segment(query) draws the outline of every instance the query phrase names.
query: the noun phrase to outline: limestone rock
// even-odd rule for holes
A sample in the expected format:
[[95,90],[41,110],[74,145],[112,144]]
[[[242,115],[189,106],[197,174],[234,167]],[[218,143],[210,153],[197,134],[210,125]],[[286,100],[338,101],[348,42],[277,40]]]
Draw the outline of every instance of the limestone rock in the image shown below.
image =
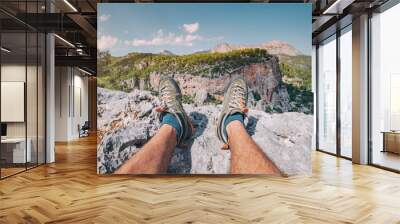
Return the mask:
[[[160,125],[157,113],[153,110],[149,110],[150,106],[155,107],[161,104],[159,99],[147,91],[134,90],[130,93],[126,93],[98,88],[98,128],[99,132],[97,153],[98,169],[99,174],[112,173],[125,161],[137,152],[157,131]],[[246,122],[247,131],[272,161],[287,175],[306,174],[311,174],[311,141],[313,129],[313,116],[294,112],[271,114],[256,110],[250,110]],[[184,108],[189,115],[196,129],[195,133],[189,142],[189,147],[184,149],[176,148],[168,169],[168,173],[190,174],[228,174],[230,169],[230,151],[220,149],[221,143],[216,136],[215,125],[217,117],[221,109],[221,105],[210,105],[198,106],[185,104]]]
[[200,90],[196,92],[195,99],[195,103],[198,105],[203,105],[206,101],[208,98],[208,92],[206,90],[202,89],[200,89]]

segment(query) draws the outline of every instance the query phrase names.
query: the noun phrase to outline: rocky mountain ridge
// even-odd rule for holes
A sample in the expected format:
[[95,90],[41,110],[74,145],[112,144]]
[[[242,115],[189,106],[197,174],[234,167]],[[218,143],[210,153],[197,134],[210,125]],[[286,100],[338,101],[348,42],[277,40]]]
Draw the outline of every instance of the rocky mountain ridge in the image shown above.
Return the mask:
[[236,45],[225,43],[223,43],[219,44],[212,49],[211,52],[216,53],[224,53],[236,50],[251,49],[257,48],[266,50],[269,54],[280,56],[280,55],[293,56],[298,56],[303,54],[303,53],[288,43],[283,41],[274,40],[272,41],[254,45]]
[[159,53],[162,55],[172,56],[175,55],[175,54],[168,50],[164,50]]

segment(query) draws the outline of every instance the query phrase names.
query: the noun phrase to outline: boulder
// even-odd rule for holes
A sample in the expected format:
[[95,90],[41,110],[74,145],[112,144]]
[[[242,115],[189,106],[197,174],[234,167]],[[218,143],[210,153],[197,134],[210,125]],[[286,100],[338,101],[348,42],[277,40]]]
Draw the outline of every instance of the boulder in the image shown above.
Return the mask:
[[202,105],[207,101],[208,97],[208,92],[206,90],[202,89],[200,89],[200,90],[196,92],[195,99],[195,103],[198,105]]
[[[103,174],[112,173],[143,146],[151,137],[155,135],[160,125],[157,113],[153,110],[149,110],[150,105],[154,107],[160,104],[159,99],[148,92],[135,90],[130,93],[125,93],[98,88],[99,110],[98,126],[99,134],[97,151],[98,173]],[[250,110],[245,123],[248,132],[265,153],[279,168],[283,172],[288,175],[311,174],[311,141],[313,130],[313,116],[294,112],[271,114],[256,110]],[[191,118],[196,131],[190,140],[187,148],[176,148],[168,168],[168,173],[185,174],[228,174],[230,170],[230,150],[220,150],[221,143],[215,134],[215,126],[217,117],[221,109],[221,105],[206,105],[202,106],[184,105],[185,110]],[[142,113],[142,117],[136,116]],[[130,108],[125,110],[122,108]]]

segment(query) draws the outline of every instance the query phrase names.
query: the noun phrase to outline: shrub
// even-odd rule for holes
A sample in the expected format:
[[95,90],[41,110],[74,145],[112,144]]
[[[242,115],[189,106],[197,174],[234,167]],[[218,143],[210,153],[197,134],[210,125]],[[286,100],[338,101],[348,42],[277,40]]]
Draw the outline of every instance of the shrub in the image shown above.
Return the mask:
[[182,103],[187,104],[193,104],[194,102],[194,97],[190,95],[182,95]]

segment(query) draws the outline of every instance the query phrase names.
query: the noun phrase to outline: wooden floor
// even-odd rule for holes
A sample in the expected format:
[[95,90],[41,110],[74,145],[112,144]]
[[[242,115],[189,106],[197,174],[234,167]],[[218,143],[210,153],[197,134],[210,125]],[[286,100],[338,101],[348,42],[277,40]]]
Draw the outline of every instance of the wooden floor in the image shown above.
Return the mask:
[[313,174],[309,177],[282,178],[266,176],[243,176],[162,177],[100,176],[96,175],[96,138],[86,138],[85,140],[64,144],[58,144],[56,152],[57,163],[40,167],[0,181],[0,223],[176,223],[348,223],[400,223],[400,175],[372,167],[353,165],[348,161],[317,152],[313,154]]
[[1,168],[1,174],[2,176],[0,177],[5,177],[21,172],[25,171],[26,169],[25,167],[21,168],[17,167],[19,168]]

